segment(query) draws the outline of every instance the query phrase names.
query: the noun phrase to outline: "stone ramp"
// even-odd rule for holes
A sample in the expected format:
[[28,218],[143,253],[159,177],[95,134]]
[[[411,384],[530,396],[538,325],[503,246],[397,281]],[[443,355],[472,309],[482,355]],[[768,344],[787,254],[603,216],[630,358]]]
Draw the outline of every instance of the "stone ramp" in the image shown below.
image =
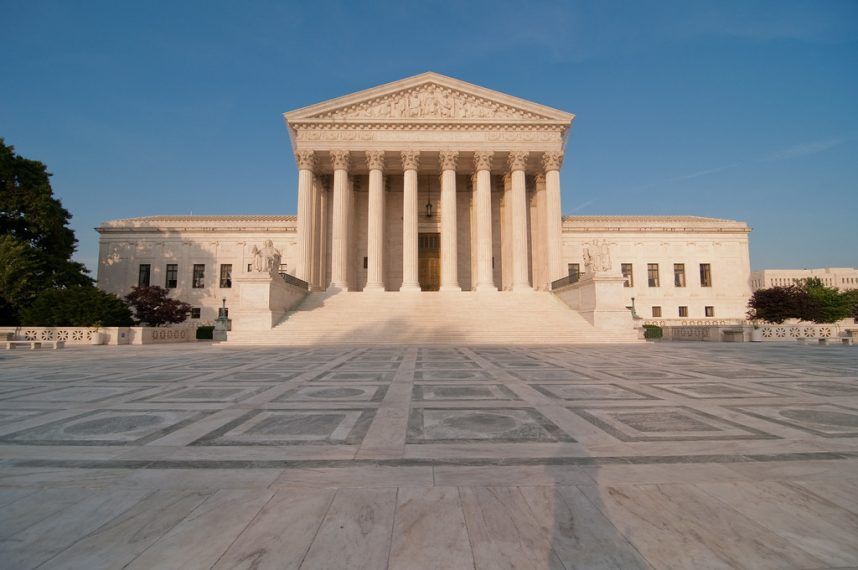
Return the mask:
[[366,292],[311,293],[296,310],[290,312],[279,324],[269,331],[231,331],[228,344],[310,345],[327,344],[462,344],[479,345],[512,344],[525,345],[627,343],[639,342],[635,331],[604,331],[596,329],[579,314],[560,301],[552,293],[530,291],[526,292],[434,292],[430,293]]

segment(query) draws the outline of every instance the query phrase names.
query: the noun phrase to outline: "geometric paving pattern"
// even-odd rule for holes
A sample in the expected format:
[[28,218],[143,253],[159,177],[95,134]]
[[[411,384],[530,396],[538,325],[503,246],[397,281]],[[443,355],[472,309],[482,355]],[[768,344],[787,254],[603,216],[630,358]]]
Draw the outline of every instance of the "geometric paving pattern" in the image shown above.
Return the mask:
[[207,343],[153,346],[83,347],[0,353],[0,568],[269,568],[708,568],[858,568],[858,350],[854,347],[663,342],[629,346],[539,346],[219,347]]

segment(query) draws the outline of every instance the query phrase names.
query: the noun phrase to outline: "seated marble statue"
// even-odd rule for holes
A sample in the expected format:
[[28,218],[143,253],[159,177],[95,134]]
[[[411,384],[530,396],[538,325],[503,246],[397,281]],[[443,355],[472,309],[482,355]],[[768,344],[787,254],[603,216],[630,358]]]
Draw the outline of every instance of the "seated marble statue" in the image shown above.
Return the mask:
[[268,273],[273,276],[277,276],[279,272],[282,256],[279,250],[274,247],[272,240],[265,240],[261,250],[254,245],[251,251],[251,255],[253,259],[252,263],[252,267],[255,272]]

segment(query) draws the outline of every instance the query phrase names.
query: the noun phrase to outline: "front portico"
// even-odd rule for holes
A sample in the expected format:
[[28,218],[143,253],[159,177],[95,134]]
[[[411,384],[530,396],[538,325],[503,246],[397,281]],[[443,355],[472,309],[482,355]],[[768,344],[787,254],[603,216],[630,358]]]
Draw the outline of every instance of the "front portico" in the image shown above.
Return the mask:
[[[561,258],[561,214],[559,170],[574,115],[430,72],[284,114],[298,165],[297,254],[293,273],[316,290],[417,292],[437,288],[441,291],[547,290],[550,283],[566,274]],[[438,244],[437,261],[432,261],[422,244]]]

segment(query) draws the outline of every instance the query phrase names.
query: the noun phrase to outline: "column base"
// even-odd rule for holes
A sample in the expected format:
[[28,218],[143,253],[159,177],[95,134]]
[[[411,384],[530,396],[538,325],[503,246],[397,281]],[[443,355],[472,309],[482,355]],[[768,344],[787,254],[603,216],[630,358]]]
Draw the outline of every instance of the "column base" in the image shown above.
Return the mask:
[[383,285],[373,284],[368,284],[364,287],[363,292],[369,292],[374,293],[381,292],[385,292],[385,288]]
[[330,292],[334,293],[339,292],[348,292],[349,290],[348,286],[343,284],[332,284],[326,289],[326,292]]
[[512,288],[512,292],[529,292],[533,291],[533,289],[530,284],[525,283],[523,284],[513,284]]
[[442,285],[439,290],[441,292],[461,292],[462,290],[460,286],[458,285]]
[[416,292],[421,292],[422,290],[419,284],[403,284],[398,291],[403,292],[413,293]]
[[498,288],[493,284],[477,284],[474,290],[477,292],[498,292]]

